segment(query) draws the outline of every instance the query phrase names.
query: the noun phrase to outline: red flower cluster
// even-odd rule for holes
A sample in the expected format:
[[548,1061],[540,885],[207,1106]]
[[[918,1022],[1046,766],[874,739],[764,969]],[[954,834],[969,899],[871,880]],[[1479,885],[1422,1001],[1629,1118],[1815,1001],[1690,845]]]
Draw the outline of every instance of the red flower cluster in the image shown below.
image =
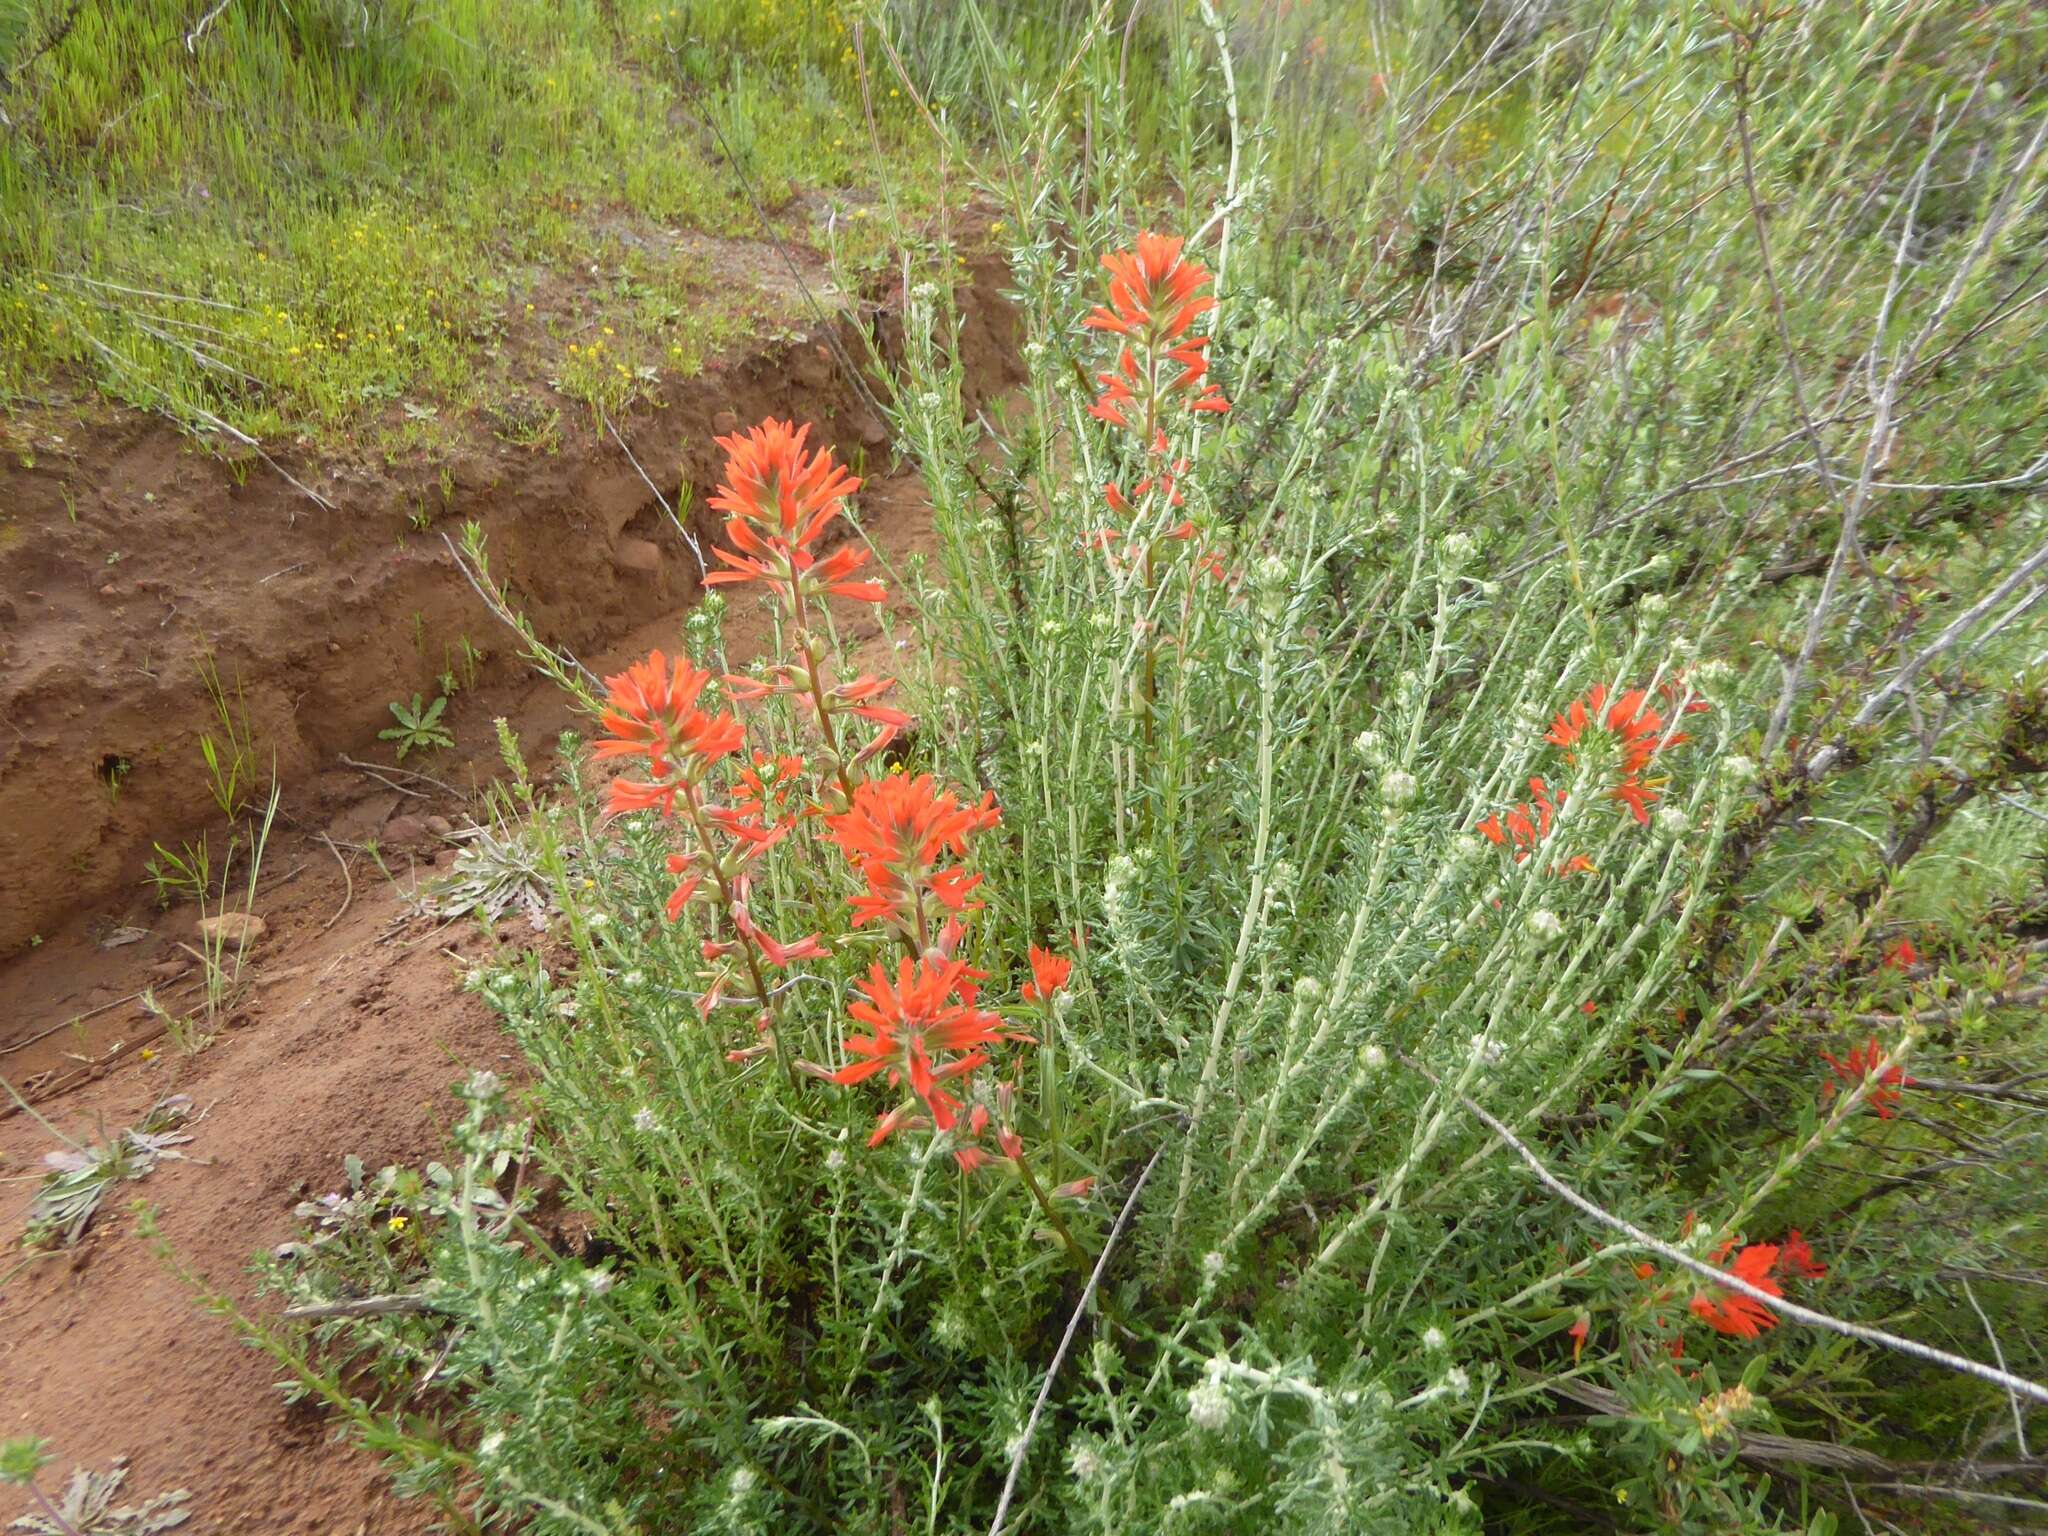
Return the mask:
[[[1607,790],[1610,797],[1624,804],[1640,825],[1649,823],[1648,806],[1656,801],[1663,780],[1645,780],[1644,774],[1660,752],[1689,738],[1683,733],[1667,730],[1662,713],[1648,707],[1648,691],[1642,688],[1627,689],[1610,702],[1606,685],[1595,684],[1585,696],[1557,715],[1545,740],[1562,748],[1567,762],[1577,764],[1580,743],[1590,733],[1604,733],[1618,749],[1619,772],[1616,782]],[[1690,699],[1682,703],[1683,714],[1706,710],[1705,700]]]
[[[861,779],[855,771],[911,723],[909,714],[881,701],[894,682],[868,673],[837,683],[809,609],[833,596],[880,602],[882,584],[857,577],[869,554],[856,546],[821,556],[816,547],[859,484],[824,451],[806,448],[811,428],[771,420],[718,440],[729,458],[714,505],[728,516],[712,584],[760,582],[787,608],[796,645],[758,677],[724,678],[728,697],[746,702],[786,696],[813,715],[823,738],[822,796],[803,757],[754,752],[714,779],[713,767],[744,750],[744,731],[732,714],[700,707],[710,674],[657,652],[610,680],[597,756],[638,760],[645,777],[620,775],[607,791],[610,814],[651,809],[684,825],[680,848],[665,861],[677,883],[665,907],[672,923],[696,902],[707,909],[700,952],[711,969],[698,1006],[706,1016],[723,998],[756,1009],[761,1042],[726,1053],[736,1063],[775,1053],[790,1071],[853,1086],[883,1074],[907,1096],[879,1116],[870,1146],[909,1126],[951,1132],[958,1165],[967,1173],[998,1160],[979,1143],[994,1122],[1001,1154],[1038,1201],[1085,1198],[1093,1179],[1072,1180],[1044,1195],[1030,1172],[1013,1119],[1015,1080],[982,1089],[970,1081],[1000,1042],[1030,1042],[978,1001],[984,974],[957,957],[983,876],[964,867],[971,839],[1001,820],[992,794],[966,802],[925,774]],[[847,1013],[859,1030],[843,1041],[848,1062],[837,1070],[788,1060],[775,1028],[778,993],[762,972],[829,953],[818,933],[785,943],[763,929],[752,912],[757,862],[815,815],[858,873],[865,889],[850,899],[853,925],[883,924],[907,949],[893,974],[873,963]],[[1164,391],[1184,394],[1200,383],[1203,342],[1184,333],[1205,306],[1191,269],[1177,271],[1148,244],[1146,260],[1119,279],[1117,324],[1157,298],[1176,307],[1148,337],[1179,358],[1182,372]],[[1046,1013],[1071,976],[1072,961],[1033,946],[1022,1001]],[[838,745],[842,720],[865,720],[881,729],[865,748],[849,757]],[[1079,1252],[1053,1215],[1070,1253]]]
[[608,810],[613,814],[659,806],[667,814],[682,783],[699,781],[712,763],[740,748],[744,734],[732,714],[709,715],[695,706],[711,676],[678,658],[672,665],[659,649],[624,672],[606,679],[607,701],[600,728],[608,734],[594,748],[598,758],[641,757],[647,761],[648,781],[617,778],[610,783]]
[[955,1128],[960,1102],[940,1085],[967,1075],[990,1060],[985,1047],[1008,1038],[999,1015],[975,1007],[973,980],[964,963],[952,959],[913,961],[899,960],[894,985],[879,962],[857,986],[866,1000],[849,1005],[849,1016],[869,1026],[871,1034],[846,1038],[845,1049],[859,1059],[831,1074],[834,1082],[856,1084],[886,1071],[891,1088],[907,1080],[914,1097],[880,1116],[868,1146],[879,1146],[894,1130],[921,1125],[920,1103],[928,1113],[930,1126],[943,1132]]
[[[771,666],[765,678],[730,677],[725,680],[732,698],[745,703],[785,694],[805,702],[818,722],[830,761],[828,769],[848,794],[854,782],[849,769],[870,760],[886,748],[912,720],[908,712],[877,702],[895,683],[866,673],[847,683],[833,683],[819,646],[805,626],[809,603],[833,595],[880,604],[887,596],[882,582],[854,577],[870,558],[869,550],[851,543],[820,559],[812,548],[844,511],[846,499],[861,483],[836,464],[830,449],[806,450],[810,428],[770,418],[748,431],[716,439],[728,455],[725,478],[710,505],[728,514],[724,535],[736,548],[715,547],[713,553],[727,568],[704,578],[709,585],[762,581],[784,604],[797,626],[801,659]],[[881,728],[850,760],[842,758],[836,721],[841,715],[865,719]]]
[[[1115,479],[1103,486],[1107,508],[1121,519],[1134,519],[1152,499],[1162,508],[1179,508],[1185,499],[1177,483],[1189,467],[1187,456],[1175,450],[1168,432],[1194,414],[1227,412],[1229,403],[1208,376],[1210,336],[1194,329],[1197,321],[1215,308],[1209,270],[1185,257],[1181,238],[1142,233],[1133,249],[1106,254],[1101,265],[1110,273],[1109,304],[1096,307],[1083,324],[1124,338],[1113,368],[1096,374],[1100,391],[1090,415],[1132,436],[1142,466],[1129,492]],[[1162,532],[1144,531],[1136,542],[1146,550],[1162,537],[1187,542],[1196,534],[1193,522],[1184,520]],[[1126,531],[1113,525],[1089,536],[1087,543],[1108,553]],[[1219,556],[1205,557],[1205,566],[1221,565]]]
[[1477,830],[1497,846],[1513,846],[1515,863],[1523,863],[1539,844],[1549,836],[1556,811],[1565,798],[1561,795],[1553,799],[1543,779],[1531,776],[1529,783],[1534,800],[1508,809],[1504,814],[1490,817],[1478,824]]
[[[1658,800],[1665,780],[1645,777],[1660,753],[1689,739],[1684,733],[1669,729],[1662,711],[1648,707],[1649,690],[1633,687],[1610,699],[1606,685],[1597,685],[1556,715],[1544,741],[1561,748],[1566,762],[1576,766],[1592,738],[1603,738],[1613,746],[1616,775],[1605,794],[1623,805],[1639,824],[1649,823],[1649,807]],[[1516,864],[1522,863],[1549,837],[1556,810],[1566,802],[1565,793],[1552,794],[1542,778],[1531,777],[1532,800],[1481,821],[1475,828],[1497,846],[1511,846]],[[1659,691],[1681,714],[1705,711],[1707,702],[1689,696],[1683,686],[1666,683]],[[1594,871],[1594,865],[1584,856],[1574,856],[1552,870],[1557,876]]]
[[1049,1005],[1054,995],[1065,987],[1070,977],[1073,963],[1070,958],[1061,957],[1034,945],[1029,948],[1029,961],[1034,979],[1022,987],[1020,995],[1024,1001]]
[[729,515],[724,532],[734,549],[714,548],[714,556],[732,569],[710,573],[704,580],[711,585],[760,581],[787,598],[793,611],[818,591],[869,602],[881,602],[886,595],[881,583],[851,579],[869,560],[869,550],[849,544],[820,561],[811,548],[843,510],[845,500],[861,483],[835,463],[831,450],[805,451],[810,427],[769,419],[744,434],[735,433],[715,440],[728,454],[726,477],[709,505]]
[[930,774],[913,777],[898,774],[859,784],[848,809],[827,819],[832,838],[866,880],[867,891],[852,899],[855,926],[883,921],[922,952],[931,942],[931,923],[939,908],[957,917],[980,904],[969,899],[983,878],[944,861],[966,856],[968,838],[999,823],[1000,816],[991,793],[974,805],[962,806],[950,792],[940,792]]
[[[1763,1331],[1775,1326],[1776,1320],[1766,1305],[1747,1295],[1731,1292],[1717,1298],[1695,1293],[1690,1302],[1690,1310],[1715,1331],[1735,1337],[1755,1338]],[[1734,1245],[1733,1239],[1716,1252],[1713,1259],[1735,1277],[1774,1296],[1783,1296],[1782,1288],[1772,1276],[1779,1259],[1780,1247],[1773,1244],[1746,1245],[1729,1266],[1725,1258]]]
[[[684,850],[668,857],[667,869],[678,881],[665,907],[671,923],[709,885],[737,940],[707,940],[702,949],[707,962],[738,955],[746,970],[745,981],[720,964],[698,1002],[705,1015],[736,985],[745,985],[744,1000],[766,1003],[758,972],[760,961],[776,967],[826,952],[817,934],[786,945],[758,927],[751,916],[751,865],[788,833],[796,818],[786,807],[803,767],[801,758],[770,759],[762,753],[739,776],[740,795],[727,806],[706,799],[706,774],[713,764],[740,749],[744,732],[731,714],[709,715],[696,706],[711,675],[659,652],[606,680],[607,703],[595,756],[644,758],[649,778],[616,777],[608,788],[608,815],[655,808],[666,818],[681,812],[693,835]],[[722,832],[727,847],[714,846]]]
[[[1712,1257],[1733,1276],[1773,1296],[1783,1296],[1781,1277],[1815,1279],[1826,1275],[1827,1267],[1816,1262],[1810,1246],[1794,1228],[1780,1244],[1747,1244],[1729,1265],[1726,1258],[1736,1245],[1733,1239],[1722,1244]],[[1692,1313],[1716,1331],[1733,1337],[1754,1338],[1777,1323],[1767,1304],[1742,1293],[1729,1292],[1716,1296],[1695,1293],[1689,1304]]]
[[[1838,1085],[1853,1090],[1869,1080],[1885,1053],[1874,1036],[1865,1045],[1854,1047],[1845,1058],[1838,1058],[1831,1053],[1821,1052],[1821,1058],[1829,1064],[1834,1078],[1823,1086],[1823,1098],[1831,1098]],[[1880,1119],[1892,1119],[1900,1088],[1918,1085],[1900,1066],[1893,1065],[1877,1076],[1867,1095],[1867,1101],[1875,1110]]]

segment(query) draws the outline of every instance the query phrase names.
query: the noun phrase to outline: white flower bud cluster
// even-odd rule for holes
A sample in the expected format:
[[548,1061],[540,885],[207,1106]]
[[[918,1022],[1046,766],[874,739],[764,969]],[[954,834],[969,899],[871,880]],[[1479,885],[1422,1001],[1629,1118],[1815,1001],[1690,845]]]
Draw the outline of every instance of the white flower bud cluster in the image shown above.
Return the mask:
[[1209,1364],[1207,1377],[1187,1391],[1189,1419],[1199,1428],[1213,1432],[1219,1431],[1226,1427],[1231,1419],[1233,1407],[1229,1393],[1222,1383],[1222,1361],[1212,1360]]
[[1286,615],[1291,591],[1293,571],[1288,562],[1276,555],[1268,555],[1258,562],[1254,570],[1254,583],[1258,596],[1260,614],[1270,622],[1276,622]]
[[1111,860],[1105,881],[1103,898],[1105,910],[1114,922],[1119,915],[1127,914],[1130,904],[1130,888],[1139,877],[1136,862],[1127,855],[1119,855]]

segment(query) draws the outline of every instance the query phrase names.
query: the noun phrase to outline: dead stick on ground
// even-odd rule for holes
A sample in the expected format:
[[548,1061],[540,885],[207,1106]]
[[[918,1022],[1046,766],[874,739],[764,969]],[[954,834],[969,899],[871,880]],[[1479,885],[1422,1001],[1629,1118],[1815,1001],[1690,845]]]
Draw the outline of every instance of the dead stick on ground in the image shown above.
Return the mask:
[[25,1039],[0,1048],[0,1056],[14,1054],[43,1039],[79,1024],[98,1015],[136,1001],[143,996],[143,992],[137,992],[87,1011],[49,1027]]
[[1517,1154],[1548,1190],[1599,1224],[1619,1232],[1672,1263],[1724,1289],[1741,1294],[1791,1320],[1979,1378],[2007,1391],[2048,1404],[2048,1386],[1902,1336],[1838,1319],[1777,1296],[1652,1235],[1628,1221],[1605,1210],[1560,1181],[1508,1127],[1466,1095],[1446,1086],[1436,1074],[1403,1053],[1396,1053],[1401,1062],[1450,1095]]
[[330,931],[333,927],[349,909],[353,898],[353,883],[352,876],[345,858],[331,837],[326,832],[318,834],[335,856],[344,876],[346,887],[344,900],[340,908],[323,926],[323,932]]
[[431,776],[395,767],[368,764],[341,753],[338,761],[365,774],[379,779],[390,787],[417,798],[431,798],[422,791],[411,789],[394,781],[393,775],[433,785],[451,795],[462,793],[443,781]]
[[1021,1472],[1056,1378],[1118,1242],[1164,1149],[1164,1143],[1153,1153],[1130,1192],[1096,1262],[1044,1378],[1031,1413],[1013,1455],[989,1536],[1000,1536]]

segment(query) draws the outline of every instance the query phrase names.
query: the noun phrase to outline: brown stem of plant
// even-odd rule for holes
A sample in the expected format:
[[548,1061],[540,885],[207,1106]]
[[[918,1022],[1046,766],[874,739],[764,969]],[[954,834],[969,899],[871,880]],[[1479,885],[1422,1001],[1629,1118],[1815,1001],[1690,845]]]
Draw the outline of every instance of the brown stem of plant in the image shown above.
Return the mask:
[[801,625],[802,615],[799,611],[799,643],[806,667],[811,696],[827,751],[833,760],[836,777],[848,807],[852,805],[854,788],[845,759],[839,749],[837,734],[822,686],[820,674],[821,658],[814,638],[808,628]]
[[68,1520],[43,1492],[38,1485],[32,1481],[27,1484],[29,1492],[41,1507],[47,1519],[60,1531],[70,1536],[82,1536],[75,1524]]
[[[797,1075],[779,1026],[779,1016],[773,993],[760,969],[753,943],[746,933],[739,932],[738,941],[757,1000],[768,1017],[770,1037],[777,1059],[792,1087],[797,1086]],[[679,798],[685,807],[697,839],[700,854],[713,879],[728,915],[734,910],[735,897],[715,855],[695,798],[695,784],[686,784]]]

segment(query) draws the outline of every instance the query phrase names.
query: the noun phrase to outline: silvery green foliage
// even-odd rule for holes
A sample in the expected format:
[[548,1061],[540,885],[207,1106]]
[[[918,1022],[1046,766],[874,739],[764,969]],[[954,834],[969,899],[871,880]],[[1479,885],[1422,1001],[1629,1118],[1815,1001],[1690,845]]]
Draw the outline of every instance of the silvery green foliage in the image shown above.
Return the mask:
[[[1955,1339],[1974,1328],[1949,1265],[1991,1275],[2039,1257],[2039,1200],[1993,1158],[1957,1173],[1962,1201],[1889,1229],[1864,1168],[1950,1155],[1905,1118],[1879,1123],[1818,1057],[1871,1016],[1906,1051],[1967,1016],[2020,1071],[2039,1056],[1999,986],[2032,952],[1963,957],[1983,919],[2039,901],[1999,842],[2026,816],[2045,729],[2031,588],[1956,639],[1957,666],[1851,728],[1931,627],[1909,582],[1859,585],[1795,696],[1800,752],[1766,738],[1835,543],[1742,199],[1698,201],[1697,127],[1731,110],[1707,18],[1602,14],[1523,99],[1525,145],[1480,198],[1444,167],[1445,79],[1396,71],[1360,204],[1290,226],[1271,152],[1292,132],[1285,107],[1230,149],[1231,89],[1207,52],[1242,36],[1175,28],[1157,58],[1184,95],[1175,172],[1223,294],[1212,352],[1234,408],[1183,437],[1178,504],[1143,500],[1106,542],[1104,486],[1133,469],[1088,411],[1112,349],[1078,322],[1100,295],[1092,261],[1161,216],[1125,123],[1114,54],[1086,57],[1096,157],[1027,80],[1006,123],[1031,154],[990,180],[1014,274],[1025,379],[1013,397],[973,412],[946,282],[910,272],[892,428],[929,489],[940,547],[904,573],[913,768],[998,797],[1004,826],[974,848],[986,902],[962,940],[993,1001],[1015,998],[1026,944],[1073,955],[1074,983],[993,1090],[1056,1180],[1096,1179],[1070,1224],[1099,1255],[1142,1168],[1154,1168],[1058,1374],[1047,1374],[1084,1282],[1012,1179],[961,1173],[944,1138],[909,1133],[870,1149],[874,1099],[775,1067],[750,1020],[694,1007],[709,932],[658,916],[673,882],[653,817],[603,819],[572,753],[564,806],[529,823],[561,943],[475,977],[526,1059],[528,1104],[472,1081],[453,1165],[421,1184],[420,1316],[362,1324],[398,1413],[425,1372],[448,1393],[474,1455],[396,1439],[421,1483],[481,1489],[482,1511],[551,1532],[986,1529],[1011,1478],[1010,1530],[1376,1532],[1580,1529],[1584,1510],[1671,1531],[1826,1529],[1835,1487],[1746,1471],[1732,1437],[1774,1423],[1812,1444],[1869,1414],[1865,1380],[1920,1408],[1938,1388],[1785,1326],[1753,1341],[1719,1337],[1688,1309],[1694,1288],[1546,1192],[1467,1111],[1478,1104],[1598,1204],[1699,1256],[1806,1227],[1831,1266],[1801,1294],[1868,1317],[1927,1307]],[[1952,283],[1976,297],[1936,326],[1964,379],[1923,399],[1926,475],[1966,478],[1949,400],[2021,434],[2026,370],[1958,340],[2004,318],[1971,266],[1994,207],[1922,232],[1911,286],[1889,280],[1912,169],[1887,156],[1892,215],[1822,171],[1870,121],[1915,122],[1925,102],[1861,30],[1817,10],[1831,89],[1804,33],[1743,57],[1778,84],[1774,177],[1808,179],[1772,226],[1811,284],[1794,302],[1815,362],[1862,355],[1874,327],[1926,324]],[[781,1046],[826,1071],[840,1063],[848,984],[883,948],[834,922],[837,895],[785,864],[755,892],[763,926],[834,939],[780,1002]],[[1989,539],[1958,525],[1940,538],[1941,623],[1976,610],[2044,531],[2024,505]],[[1556,724],[1594,689],[1642,689],[1675,730],[1627,801],[1614,731]],[[1956,975],[1885,971],[1875,941],[1900,906],[1939,931]],[[1582,106],[1648,91],[1637,159],[1581,152]],[[1926,1419],[1933,1461],[2008,1407],[1972,1383]],[[1988,1100],[1971,1128],[2027,1167],[2043,1133]],[[1663,233],[1601,266],[1613,206]],[[2024,137],[1991,97],[1966,91],[1978,141]],[[1934,883],[1916,827],[1967,849]],[[764,713],[749,744],[800,752],[803,736]],[[2037,1363],[2037,1330],[2015,1322],[2000,1347]],[[1439,19],[1417,13],[1398,46],[1435,47]],[[1903,507],[1890,560],[1923,550]],[[1839,771],[1806,771],[1819,742],[1840,744]]]
[[552,893],[529,834],[514,822],[458,829],[452,836],[461,845],[451,869],[427,883],[418,900],[422,909],[437,917],[456,918],[473,915],[494,923],[516,909],[536,932],[544,930],[553,907]]
[[180,1487],[136,1505],[114,1504],[128,1471],[126,1456],[117,1456],[103,1473],[79,1466],[61,1493],[53,1500],[59,1519],[53,1519],[42,1513],[31,1513],[13,1521],[8,1529],[30,1532],[38,1536],[153,1536],[178,1528],[191,1518],[189,1491]]
[[192,1100],[181,1093],[160,1098],[136,1125],[122,1129],[109,1139],[45,1154],[44,1163],[49,1170],[28,1209],[29,1230],[47,1232],[66,1245],[78,1242],[110,1191],[122,1182],[146,1178],[163,1158],[184,1159],[183,1147],[194,1139],[180,1128],[192,1118]]

